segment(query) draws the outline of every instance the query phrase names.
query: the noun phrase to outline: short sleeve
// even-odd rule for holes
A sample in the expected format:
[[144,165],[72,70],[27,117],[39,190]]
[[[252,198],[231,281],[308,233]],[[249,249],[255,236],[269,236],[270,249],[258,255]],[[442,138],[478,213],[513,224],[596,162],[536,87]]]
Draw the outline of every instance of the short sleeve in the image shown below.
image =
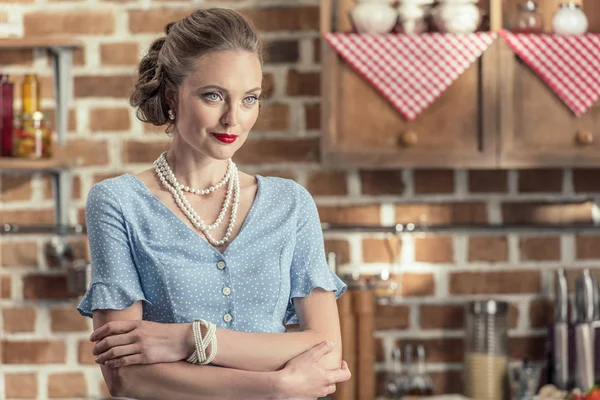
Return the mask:
[[291,293],[284,321],[286,325],[300,323],[293,304],[293,298],[299,298],[308,296],[314,288],[318,287],[328,291],[333,291],[337,300],[345,293],[347,286],[329,267],[326,260],[322,230],[317,208],[312,196],[304,187],[298,185],[298,203],[297,216],[298,220],[296,236],[296,242],[292,259],[291,270]]
[[82,316],[92,317],[92,310],[104,309],[119,310],[127,308],[139,300],[147,301],[144,295],[132,253],[132,249],[126,222],[117,199],[110,189],[104,186],[105,182],[93,185],[88,195],[86,206],[86,223],[91,259],[91,281],[89,287],[77,308]]

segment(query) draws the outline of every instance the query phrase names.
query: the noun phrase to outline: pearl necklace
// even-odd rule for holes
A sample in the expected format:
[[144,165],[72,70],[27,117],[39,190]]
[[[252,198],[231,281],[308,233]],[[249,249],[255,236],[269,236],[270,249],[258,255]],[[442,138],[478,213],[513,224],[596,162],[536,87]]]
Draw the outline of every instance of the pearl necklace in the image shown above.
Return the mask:
[[[214,246],[220,246],[229,242],[235,223],[239,202],[240,189],[238,172],[237,167],[233,161],[229,160],[228,171],[229,178],[227,178],[228,186],[226,195],[223,206],[219,215],[214,223],[210,225],[206,225],[189,203],[185,197],[183,192],[185,187],[178,182],[167,162],[165,152],[154,162],[154,168],[157,175],[161,182],[172,194],[178,206],[194,226],[202,232],[210,243]],[[233,196],[233,201],[229,223],[225,235],[221,240],[215,240],[210,233],[221,224]],[[216,185],[221,184],[223,180]],[[210,190],[211,188],[205,190]]]

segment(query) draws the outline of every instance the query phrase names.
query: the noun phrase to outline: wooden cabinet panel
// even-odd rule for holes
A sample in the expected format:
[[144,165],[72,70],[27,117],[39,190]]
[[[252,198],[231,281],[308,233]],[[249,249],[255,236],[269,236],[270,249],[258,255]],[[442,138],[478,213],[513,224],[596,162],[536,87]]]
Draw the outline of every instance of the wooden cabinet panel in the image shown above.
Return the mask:
[[501,41],[501,58],[500,62],[501,86],[500,92],[501,144],[500,163],[502,167],[572,166],[593,165],[600,165],[600,104],[594,105],[587,113],[580,117],[576,117],[553,91],[524,63],[514,54],[507,44]]
[[433,103],[413,121],[407,121],[393,106],[336,54],[334,50],[324,43],[323,96],[323,114],[326,118],[322,155],[324,164],[360,167],[455,167],[459,168],[474,167],[494,167],[497,161],[495,151],[497,92],[496,76],[493,72],[497,54],[494,44]]

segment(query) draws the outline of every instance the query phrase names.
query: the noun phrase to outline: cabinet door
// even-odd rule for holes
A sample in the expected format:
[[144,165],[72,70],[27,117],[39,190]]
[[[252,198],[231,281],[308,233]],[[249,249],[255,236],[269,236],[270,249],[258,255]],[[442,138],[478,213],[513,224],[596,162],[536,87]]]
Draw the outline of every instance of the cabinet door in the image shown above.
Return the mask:
[[501,85],[500,89],[501,143],[500,163],[502,167],[513,168],[542,167],[560,167],[600,165],[600,104],[596,103],[588,112],[578,118],[547,85],[522,61],[514,53],[507,44],[501,41]]
[[324,43],[323,92],[322,112],[324,116],[322,156],[324,164],[332,166],[389,168],[396,167],[437,167],[460,168],[474,167],[483,168],[496,166],[495,139],[497,135],[497,78],[494,65],[497,61],[496,41],[479,60],[472,64],[441,96],[413,121],[407,121],[393,106],[336,54],[334,50]]

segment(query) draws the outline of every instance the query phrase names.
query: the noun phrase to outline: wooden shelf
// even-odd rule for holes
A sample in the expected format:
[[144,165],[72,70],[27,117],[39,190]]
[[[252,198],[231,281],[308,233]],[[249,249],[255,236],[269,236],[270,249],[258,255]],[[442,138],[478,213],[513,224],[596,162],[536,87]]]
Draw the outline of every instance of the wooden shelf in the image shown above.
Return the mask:
[[42,48],[67,47],[71,48],[82,47],[82,42],[73,39],[65,36],[58,36],[56,37],[37,37],[15,38],[0,39],[0,49],[25,49]]
[[60,170],[69,169],[83,164],[81,157],[74,158],[26,159],[4,157],[0,157],[0,172],[50,172]]

